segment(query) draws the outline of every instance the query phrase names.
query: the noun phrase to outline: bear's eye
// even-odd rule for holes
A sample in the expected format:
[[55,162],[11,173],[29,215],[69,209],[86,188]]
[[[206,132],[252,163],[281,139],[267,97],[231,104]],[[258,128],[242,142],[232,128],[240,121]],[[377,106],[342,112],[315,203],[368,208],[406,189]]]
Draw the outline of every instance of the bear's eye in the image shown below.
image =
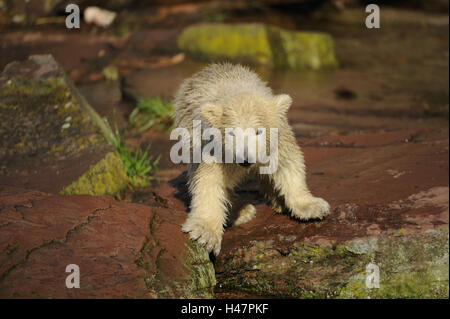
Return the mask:
[[263,133],[263,129],[259,129],[261,128],[257,129],[256,134],[257,135],[259,135]]
[[230,130],[226,133],[231,136],[235,136],[234,131]]

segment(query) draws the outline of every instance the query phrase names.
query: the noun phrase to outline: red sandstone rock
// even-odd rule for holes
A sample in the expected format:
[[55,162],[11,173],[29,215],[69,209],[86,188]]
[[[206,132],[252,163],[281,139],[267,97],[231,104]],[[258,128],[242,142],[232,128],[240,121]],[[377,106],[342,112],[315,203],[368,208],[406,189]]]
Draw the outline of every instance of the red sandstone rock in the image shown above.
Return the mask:
[[[180,229],[185,213],[160,207],[152,207],[135,204],[118,202],[112,198],[104,196],[98,197],[84,195],[72,196],[51,195],[40,192],[8,187],[0,187],[0,298],[116,298],[199,297],[211,295],[211,291],[214,281],[213,271],[206,253],[194,245],[190,245]],[[70,274],[64,271],[69,264],[77,264],[80,269],[80,289],[68,289],[65,284],[66,277]]]
[[[449,195],[448,154],[449,148],[448,129],[432,131],[406,130],[366,133],[305,139],[300,140],[306,161],[308,174],[308,182],[313,193],[328,200],[332,207],[332,214],[322,221],[301,222],[291,219],[287,214],[277,214],[272,211],[257,192],[257,185],[251,182],[237,190],[241,195],[257,205],[258,212],[255,219],[240,226],[228,228],[225,232],[221,252],[215,261],[219,297],[245,297],[259,295],[269,295],[297,297],[448,297],[448,252]],[[155,194],[178,209],[183,209],[180,200],[188,201],[185,176],[181,175],[167,184],[163,184],[154,189]],[[365,267],[372,260],[379,265],[384,284],[381,289],[370,291],[364,287]]]

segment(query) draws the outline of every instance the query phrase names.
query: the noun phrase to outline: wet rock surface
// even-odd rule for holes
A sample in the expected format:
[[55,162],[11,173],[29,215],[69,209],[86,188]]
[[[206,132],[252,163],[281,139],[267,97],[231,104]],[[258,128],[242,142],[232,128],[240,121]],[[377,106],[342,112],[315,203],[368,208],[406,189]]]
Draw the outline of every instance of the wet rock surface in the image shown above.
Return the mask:
[[[97,197],[85,195],[63,196],[11,187],[0,186],[0,298],[181,298],[210,297],[214,295],[212,289],[215,283],[214,270],[205,250],[190,242],[180,230],[180,225],[184,219],[185,211],[170,210],[154,200],[153,207],[135,204],[118,202],[110,197],[103,196]],[[70,264],[77,264],[80,270],[80,289],[70,289],[66,288],[66,267]]]
[[[225,231],[221,252],[214,261],[217,281],[216,297],[233,298],[264,296],[311,298],[415,298],[448,297],[448,224],[449,220],[448,129],[435,130],[401,130],[351,134],[343,136],[325,136],[318,138],[303,138],[298,141],[304,152],[308,170],[308,182],[314,195],[325,198],[332,205],[332,214],[322,221],[301,222],[292,219],[286,214],[277,214],[268,207],[258,189],[258,185],[251,181],[237,189],[239,196],[256,205],[258,214],[250,222],[229,228]],[[171,207],[186,211],[189,204],[186,185],[186,175],[179,170],[167,169],[166,176],[178,176],[152,189],[152,197],[145,193],[135,194],[135,201],[145,203],[155,196]],[[379,267],[380,279],[380,289],[370,289],[366,288],[366,268],[370,263]]]
[[[327,199],[332,207],[332,213],[325,220],[303,223],[275,213],[265,205],[259,205],[256,219],[237,227],[233,227],[225,232],[221,252],[215,263],[219,291],[242,291],[250,294],[292,297],[323,297],[364,298],[369,297],[400,298],[448,297],[448,192],[448,130],[424,132],[403,131],[369,134],[358,134],[341,137],[326,137],[302,142],[308,169],[308,180],[313,194]],[[380,275],[380,289],[370,289],[366,287],[366,267],[370,262],[378,266]],[[258,201],[258,197],[249,185],[242,194]],[[414,141],[409,136],[417,136]]]

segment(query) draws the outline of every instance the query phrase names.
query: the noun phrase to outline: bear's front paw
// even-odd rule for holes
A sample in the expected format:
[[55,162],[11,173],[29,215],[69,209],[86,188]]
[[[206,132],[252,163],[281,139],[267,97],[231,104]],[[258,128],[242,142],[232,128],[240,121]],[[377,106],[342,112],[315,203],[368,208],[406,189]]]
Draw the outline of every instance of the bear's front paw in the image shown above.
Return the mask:
[[197,240],[198,243],[206,248],[208,252],[213,251],[216,256],[219,254],[221,248],[222,234],[222,228],[214,229],[208,225],[208,222],[199,218],[188,218],[186,222],[182,226],[182,231],[189,234],[190,238],[193,240]]
[[292,210],[292,216],[302,220],[317,219],[322,219],[327,216],[330,212],[330,205],[326,201],[321,198],[310,196],[312,197],[300,198],[295,206]]

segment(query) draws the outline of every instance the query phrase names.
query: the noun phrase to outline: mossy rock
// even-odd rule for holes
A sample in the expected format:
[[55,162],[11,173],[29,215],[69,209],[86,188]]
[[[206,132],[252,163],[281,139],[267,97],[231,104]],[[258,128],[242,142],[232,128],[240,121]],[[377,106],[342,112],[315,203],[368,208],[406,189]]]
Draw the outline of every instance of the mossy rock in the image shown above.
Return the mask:
[[257,65],[264,65],[277,68],[284,68],[300,70],[305,69],[314,69],[334,68],[338,65],[334,51],[334,42],[331,36],[325,33],[305,32],[293,32],[276,27],[259,24],[240,24],[236,25],[218,24],[202,24],[191,26],[185,29],[177,41],[179,49],[194,58],[204,61],[214,62],[226,60]]
[[307,69],[317,70],[337,67],[338,63],[334,51],[334,43],[333,38],[329,35],[324,33],[306,32],[292,32],[273,27],[267,27],[267,33],[270,40],[273,52],[274,65],[278,68],[285,68],[298,70]]
[[119,155],[115,152],[110,152],[104,158],[94,165],[91,166],[89,170],[78,179],[64,189],[60,194],[68,194],[72,195],[77,194],[100,195],[115,195],[128,186],[128,179]]
[[187,244],[188,250],[185,266],[191,270],[191,274],[185,286],[183,285],[193,298],[213,298],[215,297],[213,289],[216,284],[215,272],[214,267],[209,257],[207,250],[196,242],[188,240]]
[[[253,295],[300,298],[449,298],[449,243],[448,230],[429,230],[424,233],[406,235],[395,233],[381,237],[354,241],[330,246],[296,243],[282,254],[273,241],[254,241],[250,247],[243,247],[221,261],[219,266],[218,283],[222,290],[248,293]],[[367,276],[373,272],[367,268],[371,263],[379,269],[379,287],[366,285]]]
[[0,184],[56,193],[66,188],[65,193],[77,194],[114,195],[128,183],[124,168],[114,151],[115,147],[110,143],[113,135],[109,126],[86,101],[51,55],[36,55],[23,62],[15,62],[8,64],[0,75],[0,156],[1,160],[0,171]]
[[221,59],[228,59],[234,61],[240,61],[257,64],[267,65],[271,65],[273,61],[272,52],[268,37],[264,26],[257,24],[250,24],[233,26],[224,24],[207,24],[203,25],[197,25],[191,26],[185,29],[178,39],[178,45],[179,49],[200,60],[213,61]]

